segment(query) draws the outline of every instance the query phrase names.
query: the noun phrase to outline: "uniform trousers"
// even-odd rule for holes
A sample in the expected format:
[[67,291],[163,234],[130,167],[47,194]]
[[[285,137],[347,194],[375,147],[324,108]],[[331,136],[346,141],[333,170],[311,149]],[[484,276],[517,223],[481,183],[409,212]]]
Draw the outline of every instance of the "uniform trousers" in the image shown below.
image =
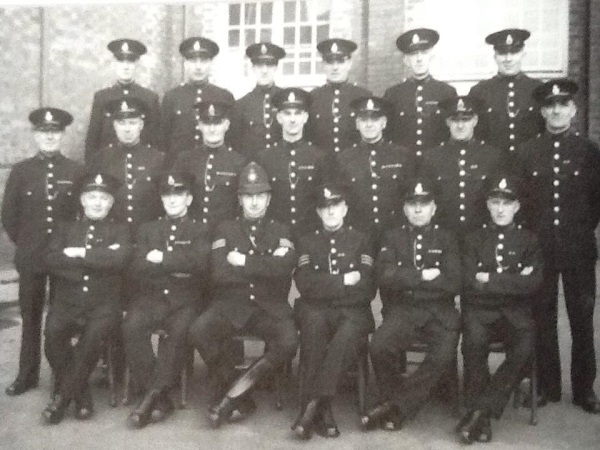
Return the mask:
[[[122,328],[127,359],[133,378],[139,387],[145,391],[153,389],[158,390],[165,390],[174,386],[188,355],[187,341],[189,328],[195,317],[193,307],[189,306],[172,310],[166,301],[152,302],[141,300],[132,305],[123,323]],[[166,331],[166,336],[160,339],[156,356],[153,350],[151,339],[152,334],[160,329]]]
[[[523,371],[530,360],[534,348],[535,332],[531,309],[528,305],[519,305],[489,308],[477,305],[465,305],[463,313],[463,342],[462,346],[465,368],[465,403],[467,408],[487,411],[496,418],[500,418],[511,393],[523,377]],[[490,378],[488,360],[490,343],[503,341],[507,349],[505,359]]]
[[[397,305],[388,309],[384,320],[372,337],[369,348],[374,371],[383,400],[393,401],[405,417],[413,416],[424,403],[432,390],[449,370],[456,357],[456,349],[459,337],[459,315],[452,305],[444,305],[442,311],[448,319],[442,321],[433,311],[417,306]],[[399,383],[395,365],[398,356],[409,349],[414,342],[422,342],[428,344],[428,352],[419,367],[405,379],[404,383]]]
[[539,299],[533,311],[537,329],[536,350],[540,390],[552,401],[559,401],[561,397],[561,369],[557,326],[558,286],[559,274],[562,279],[567,313],[569,320],[572,340],[571,357],[571,381],[574,400],[584,399],[593,392],[593,386],[596,375],[596,358],[594,344],[594,333],[593,316],[595,304],[596,287],[595,260],[581,261],[578,265],[564,269],[549,267],[545,268],[543,282],[538,293]]
[[[58,384],[58,393],[66,399],[79,398],[88,386],[88,380],[98,361],[105,342],[113,335],[118,328],[120,319],[120,312],[115,312],[98,315],[90,314],[90,312],[76,313],[65,307],[52,307],[47,317],[45,331],[45,352]],[[78,336],[76,346],[71,345],[71,339]]]

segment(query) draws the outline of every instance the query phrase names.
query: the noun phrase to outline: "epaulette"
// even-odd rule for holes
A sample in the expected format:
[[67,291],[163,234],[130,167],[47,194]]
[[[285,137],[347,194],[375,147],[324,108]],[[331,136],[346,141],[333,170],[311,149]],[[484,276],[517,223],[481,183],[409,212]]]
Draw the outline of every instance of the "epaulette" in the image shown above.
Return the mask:
[[355,143],[354,142],[353,147],[357,147],[358,145],[359,144]]
[[195,218],[192,218],[192,223],[196,223],[197,222]]
[[147,148],[152,148],[152,146],[149,142],[147,145]]
[[492,112],[492,110],[493,110],[490,106],[487,111],[488,112]]
[[482,228],[487,228],[487,224],[483,223],[485,224],[482,224]]
[[438,224],[434,224],[434,229],[436,229],[436,231],[439,227],[439,225]]
[[440,145],[440,146],[444,146],[445,144],[445,142],[441,142]]
[[522,225],[520,224],[518,224],[517,227],[517,229],[522,229]]
[[185,82],[181,82],[180,85],[181,86],[185,86],[186,83]]
[[276,142],[272,145],[275,147],[278,146],[278,142]]
[[109,143],[108,146],[110,148],[112,148],[113,147],[113,143]]
[[484,145],[485,144],[485,140],[481,140],[481,145]]
[[232,147],[228,147],[228,151],[232,152],[231,151],[233,150]]
[[164,219],[163,218],[162,216],[158,218],[159,221]]
[[357,86],[359,85],[355,82],[353,82],[352,84],[353,86]]
[[318,235],[319,235],[319,230],[315,230],[315,234]]
[[402,225],[401,229],[402,227],[402,229],[406,229],[406,225]]
[[577,131],[573,134],[575,134],[575,136],[579,136],[581,134]]

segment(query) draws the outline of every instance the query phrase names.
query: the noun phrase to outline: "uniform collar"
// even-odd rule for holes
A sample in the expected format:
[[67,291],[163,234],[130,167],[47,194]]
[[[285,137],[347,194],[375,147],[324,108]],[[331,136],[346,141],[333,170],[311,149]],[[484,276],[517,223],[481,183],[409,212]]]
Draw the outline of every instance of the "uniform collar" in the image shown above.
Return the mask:
[[256,85],[254,90],[257,92],[264,94],[269,93],[269,94],[276,90],[276,85],[274,84],[272,84],[269,86]]
[[125,83],[117,80],[117,81],[114,86],[120,87],[124,88],[124,89],[133,87],[136,83],[135,84],[135,80]]
[[172,224],[178,225],[184,222],[188,219],[189,215],[189,210],[186,214],[178,218],[171,218],[167,215],[164,216],[164,218],[165,222],[171,225]]
[[59,151],[53,153],[49,155],[42,153],[44,152],[38,151],[37,155],[36,153],[36,158],[43,161],[49,161],[47,162],[57,161],[65,159],[65,156]]
[[412,77],[410,77],[406,80],[408,81],[415,84],[425,84],[433,80],[433,78],[431,74],[430,74],[425,77],[426,78],[419,79]]
[[202,81],[188,81],[188,83],[187,84],[193,87],[198,88],[204,87],[210,84],[208,80],[209,79],[206,79]]
[[489,229],[494,231],[495,232],[502,233],[513,230],[517,227],[516,226],[514,222],[506,226],[500,226],[496,225],[493,221],[490,221],[488,227]]
[[572,130],[572,126],[567,129],[559,133],[552,133],[547,130],[548,129],[544,130],[544,134],[547,136],[552,140],[562,139],[567,136],[573,133]]
[[327,81],[326,85],[331,87],[331,89],[342,89],[343,87],[344,86],[348,84],[348,81],[344,82],[333,82]]
[[410,224],[408,224],[408,228],[411,233],[418,234],[423,234],[428,232],[433,228],[433,224],[430,222],[427,226],[417,227]]
[[508,75],[496,74],[495,78],[496,78],[507,83],[512,82],[518,81],[524,77],[524,76],[523,72],[520,72],[515,75]]

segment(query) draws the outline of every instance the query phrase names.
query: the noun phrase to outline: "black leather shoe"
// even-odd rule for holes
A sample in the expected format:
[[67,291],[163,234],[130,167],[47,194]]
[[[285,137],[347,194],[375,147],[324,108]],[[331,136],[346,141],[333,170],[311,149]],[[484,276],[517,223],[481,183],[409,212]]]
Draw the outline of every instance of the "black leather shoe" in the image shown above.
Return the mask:
[[464,444],[471,444],[478,438],[483,424],[482,421],[485,417],[482,410],[475,410],[468,413],[469,417],[464,422],[458,431],[460,441]]
[[257,408],[257,406],[254,400],[248,392],[242,396],[236,399],[234,409],[232,413],[231,419],[237,420],[241,420],[245,419],[255,412]]
[[17,396],[37,387],[38,385],[38,381],[22,381],[18,379],[6,388],[5,393],[9,396]]
[[157,401],[151,413],[150,421],[153,423],[163,422],[174,410],[174,406],[173,402],[168,393],[164,392]]
[[227,396],[225,396],[218,405],[209,408],[208,417],[212,428],[218,428],[226,421],[230,418],[232,414],[235,407],[235,400]]
[[148,392],[139,405],[130,415],[127,420],[127,424],[131,427],[137,429],[145,427],[149,423],[152,412],[160,396],[160,391],[156,390],[152,390]]
[[381,429],[388,431],[398,431],[402,429],[405,418],[405,416],[401,413],[397,407],[389,414],[385,418],[381,420],[380,425]]
[[94,412],[92,399],[91,394],[88,387],[82,393],[80,398],[75,399],[75,415],[76,419],[81,420],[87,420],[92,417]]
[[319,413],[315,419],[314,424],[314,431],[318,434],[323,437],[330,438],[337,438],[340,434],[339,429],[335,420],[332,413],[331,406],[329,402],[324,402],[320,409]]
[[481,419],[481,425],[479,433],[476,440],[481,443],[486,443],[491,442],[492,438],[492,433],[491,422],[489,417],[485,417]]
[[52,402],[43,410],[42,415],[43,420],[47,424],[57,424],[61,422],[64,416],[64,414],[70,402],[58,393]]
[[365,429],[372,429],[380,423],[396,410],[397,408],[395,404],[389,401],[385,401],[368,410],[365,415],[361,416],[361,423]]
[[315,420],[319,411],[319,399],[312,399],[302,410],[298,418],[292,426],[291,428],[298,437],[304,440],[311,439]]
[[585,411],[592,414],[600,414],[600,401],[594,393],[593,393],[582,399],[573,398],[573,404],[580,407]]

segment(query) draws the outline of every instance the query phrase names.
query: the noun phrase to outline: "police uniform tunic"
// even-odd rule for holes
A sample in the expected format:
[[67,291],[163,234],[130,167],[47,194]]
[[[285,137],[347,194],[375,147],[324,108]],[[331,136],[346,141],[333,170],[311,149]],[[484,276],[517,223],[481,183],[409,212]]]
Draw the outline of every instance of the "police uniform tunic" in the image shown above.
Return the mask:
[[[186,215],[181,218],[173,219],[166,217],[144,224],[140,227],[136,239],[136,248],[132,264],[133,275],[139,280],[140,290],[127,314],[123,327],[127,356],[134,378],[140,381],[145,389],[162,389],[171,387],[179,372],[185,358],[188,330],[194,318],[197,305],[203,301],[200,294],[202,286],[208,281],[209,274],[208,263],[210,248],[210,240],[207,227]],[[150,334],[158,329],[166,330],[168,338],[160,340],[158,358],[153,355]],[[157,264],[148,261],[146,257],[151,250],[163,251],[163,261]]]
[[307,125],[307,139],[323,150],[328,154],[337,153],[358,141],[360,137],[355,125],[355,114],[349,105],[352,101],[358,98],[371,95],[370,91],[357,85],[345,82],[347,83],[328,83],[311,91],[312,102],[309,111],[309,119]]
[[282,140],[269,149],[265,149],[258,154],[257,162],[266,170],[272,188],[271,192],[272,196],[268,213],[276,220],[289,226],[292,231],[293,236],[298,237],[316,228],[318,224],[318,218],[315,212],[314,203],[316,196],[316,191],[321,182],[322,174],[324,153],[315,146],[308,142],[302,140],[292,143]]
[[96,92],[93,100],[89,125],[86,137],[84,158],[87,165],[91,164],[101,150],[110,144],[117,144],[118,140],[114,130],[112,113],[106,109],[110,102],[123,98],[127,99],[129,97],[141,100],[147,108],[144,117],[144,127],[141,133],[141,141],[159,147],[160,115],[159,98],[156,93],[133,82],[128,84],[117,83],[109,87]]
[[[459,292],[461,284],[460,256],[454,235],[436,225],[421,227],[403,225],[386,232],[376,266],[378,285],[391,293],[382,325],[371,337],[370,352],[374,369],[383,397],[395,403],[404,416],[410,416],[420,408],[454,359],[459,335],[459,314],[454,305],[454,297]],[[394,371],[394,364],[405,349],[415,342],[427,342],[431,348],[423,362],[413,374],[406,378],[402,390],[397,390],[398,376]],[[422,277],[423,269],[440,269],[440,275],[431,281],[425,281]]]
[[573,339],[572,372],[578,375],[572,379],[574,397],[578,399],[586,398],[593,385],[596,371],[593,330],[593,312],[595,300],[595,262],[597,255],[594,231],[600,218],[600,152],[596,144],[568,130],[567,132],[555,135],[545,132],[523,144],[518,150],[518,160],[526,185],[526,212],[529,225],[543,243],[543,251],[546,268],[540,292],[540,305],[545,305],[534,310],[538,330],[537,349],[541,387],[551,401],[560,399],[561,389],[561,376],[556,323],[557,317],[558,276],[562,276]]
[[[104,340],[118,329],[122,307],[123,273],[127,267],[132,250],[131,234],[127,225],[117,223],[110,219],[98,220],[80,219],[61,224],[53,235],[45,259],[51,274],[54,290],[53,301],[50,306],[45,331],[46,356],[59,382],[59,393],[66,398],[72,398],[86,389],[88,379],[97,362]],[[85,247],[85,258],[68,258],[63,251],[67,247]],[[71,338],[76,334],[80,335],[77,347],[71,347]]]
[[173,166],[174,170],[187,172],[195,176],[195,184],[193,190],[194,200],[190,208],[190,215],[213,230],[222,221],[234,218],[238,210],[237,189],[239,175],[244,165],[244,158],[230,147],[225,145],[215,148],[201,145],[191,150],[180,153]]
[[498,148],[473,139],[468,141],[449,140],[432,149],[424,152],[422,172],[436,179],[441,192],[437,202],[438,208],[437,216],[439,225],[456,233],[459,240],[466,233],[481,226],[487,216],[483,188],[486,178],[502,168],[502,154]]
[[443,115],[438,105],[440,101],[457,96],[456,89],[446,83],[429,76],[422,80],[411,78],[386,90],[383,98],[393,105],[393,112],[388,121],[385,134],[394,142],[400,145],[405,146],[413,150],[416,157],[421,157],[424,149],[428,149],[446,140],[449,135]]
[[83,167],[78,163],[60,154],[48,157],[40,153],[14,165],[11,171],[5,188],[1,214],[2,224],[10,239],[16,246],[15,265],[20,277],[19,304],[23,322],[19,371],[22,381],[37,381],[39,374],[40,352],[40,333],[46,288],[46,268],[42,257],[59,221],[75,219],[79,199],[73,193],[73,184],[83,173]]
[[[330,398],[335,395],[339,381],[362,352],[366,351],[367,336],[374,326],[370,303],[374,297],[376,289],[373,277],[373,247],[367,235],[346,225],[335,232],[316,230],[300,238],[298,245],[298,263],[294,278],[301,297],[295,301],[300,333],[302,360],[305,365],[302,371],[305,400],[324,397]],[[344,274],[354,271],[360,271],[360,281],[352,286],[344,286]]]
[[[465,288],[462,301],[463,311],[463,353],[465,360],[465,386],[467,407],[487,410],[495,417],[499,418],[516,383],[520,381],[523,369],[532,354],[534,346],[534,326],[532,314],[532,299],[542,280],[542,253],[536,235],[518,225],[501,226],[484,224],[482,228],[471,233],[466,240],[463,261]],[[500,340],[506,343],[510,349],[504,362],[490,379],[487,360],[489,343]],[[478,272],[489,273],[489,282],[481,283],[475,279]],[[526,268],[533,269],[530,273],[521,273]]]
[[243,97],[236,101],[232,113],[232,146],[249,161],[254,159],[259,151],[270,148],[281,139],[281,127],[277,121],[276,116],[277,112],[272,102],[273,96],[282,89],[274,85],[269,87],[257,86]]
[[511,160],[518,145],[530,139],[543,130],[544,122],[539,112],[539,107],[532,98],[532,91],[543,83],[539,80],[533,79],[524,74],[524,72],[514,76],[505,76],[497,75],[490,79],[481,81],[471,88],[470,95],[479,98],[484,101],[485,110],[480,116],[478,128],[478,135],[492,145],[497,147],[507,154]]
[[229,91],[209,83],[196,83],[188,82],[176,87],[166,92],[161,105],[161,130],[168,161],[173,162],[178,152],[191,150],[202,142],[202,135],[199,125],[199,116],[197,111],[193,106],[198,103],[209,101],[222,102],[230,104],[234,104],[234,97]]

